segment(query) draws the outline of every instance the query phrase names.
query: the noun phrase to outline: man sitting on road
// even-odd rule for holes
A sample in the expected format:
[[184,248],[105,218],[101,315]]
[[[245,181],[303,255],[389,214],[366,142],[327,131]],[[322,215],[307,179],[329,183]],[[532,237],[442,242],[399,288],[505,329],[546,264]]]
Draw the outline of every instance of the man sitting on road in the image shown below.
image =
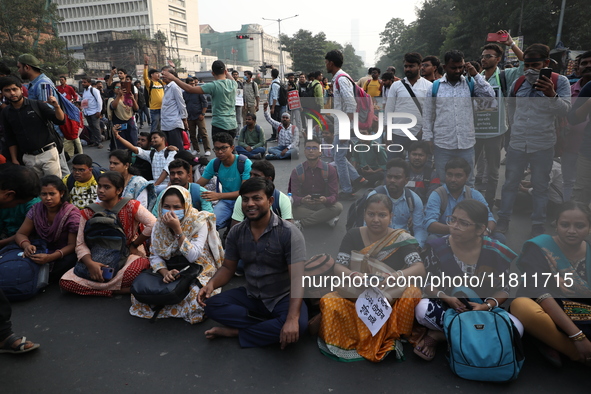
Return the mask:
[[266,150],[265,145],[265,139],[264,132],[260,126],[256,122],[256,114],[248,113],[245,117],[245,126],[240,131],[238,141],[238,146],[236,146],[236,153],[244,155],[250,159],[263,159]]
[[[451,215],[455,206],[461,201],[468,199],[474,199],[487,206],[486,201],[480,192],[466,185],[471,169],[469,163],[463,158],[455,157],[448,161],[445,166],[445,172],[446,176],[444,185],[436,189],[430,196],[425,208],[425,226],[430,235],[437,237],[449,234],[449,227],[447,224],[447,217]],[[501,233],[494,233],[496,222],[490,210],[488,216],[489,220],[487,225],[489,236],[498,240],[504,244],[505,238]]]
[[[178,159],[174,159],[168,166],[170,177],[170,185],[174,185],[181,186],[188,190],[189,190],[193,207],[200,211],[202,210],[213,213],[213,208],[211,202],[201,198],[201,194],[208,190],[195,183],[191,183],[192,173],[191,165],[184,160]],[[158,217],[160,201],[165,191],[162,191],[158,196],[151,213],[156,217]]]
[[[245,181],[240,188],[242,199],[242,209],[246,219],[231,229],[227,238],[224,263],[205,287],[200,290],[198,297],[199,304],[204,307],[206,315],[226,327],[213,327],[205,332],[206,338],[211,339],[219,337],[237,337],[242,348],[266,346],[280,343],[282,350],[289,344],[297,342],[299,338],[307,329],[308,311],[303,299],[303,288],[300,286],[306,258],[306,251],[304,239],[300,231],[292,224],[282,219],[272,212],[274,186],[270,180],[256,177]],[[227,290],[212,297],[212,291],[225,285],[233,278],[239,259],[244,261],[246,286]]]
[[252,164],[251,160],[245,157],[233,153],[234,145],[234,139],[229,133],[221,132],[213,135],[214,151],[217,158],[209,162],[204,172],[197,182],[199,185],[204,186],[215,176],[217,175],[218,183],[222,188],[218,188],[217,192],[208,191],[202,193],[202,198],[211,202],[218,201],[214,208],[214,212],[216,216],[216,227],[219,230],[229,226],[236,199],[238,197],[241,184],[249,178]]
[[425,205],[431,193],[440,186],[441,186],[437,171],[432,168],[432,166],[427,164],[429,155],[431,154],[431,151],[429,143],[425,141],[415,141],[409,146],[410,175],[410,179],[406,187],[416,193]]
[[301,224],[302,228],[328,222],[334,228],[343,209],[342,204],[338,202],[338,176],[334,167],[320,160],[320,142],[317,138],[313,139],[306,141],[304,151],[307,161],[297,166],[291,173],[288,191],[292,192],[293,202],[293,212],[296,225]]
[[284,112],[281,117],[281,123],[271,118],[271,115],[268,109],[268,103],[264,103],[264,112],[266,120],[277,130],[278,144],[276,147],[272,147],[268,149],[269,153],[266,157],[267,160],[284,159],[290,159],[293,155],[296,160],[298,156],[299,136],[299,131],[297,127],[291,124],[291,116],[288,112]]

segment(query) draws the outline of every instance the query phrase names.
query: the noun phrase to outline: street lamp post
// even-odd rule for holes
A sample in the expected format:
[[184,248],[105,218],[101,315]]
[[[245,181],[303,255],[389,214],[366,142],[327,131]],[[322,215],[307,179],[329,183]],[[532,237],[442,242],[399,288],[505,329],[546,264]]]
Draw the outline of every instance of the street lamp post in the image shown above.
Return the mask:
[[[275,19],[261,18],[264,20],[274,21],[278,23],[279,34],[279,38],[280,40],[281,30],[281,22],[285,20],[297,17],[297,13],[296,15],[281,19]],[[280,53],[280,60],[279,58],[280,64],[280,70],[279,68],[280,74],[280,78],[283,79],[283,72],[284,74],[283,65],[283,54],[282,47],[281,43],[279,43]]]

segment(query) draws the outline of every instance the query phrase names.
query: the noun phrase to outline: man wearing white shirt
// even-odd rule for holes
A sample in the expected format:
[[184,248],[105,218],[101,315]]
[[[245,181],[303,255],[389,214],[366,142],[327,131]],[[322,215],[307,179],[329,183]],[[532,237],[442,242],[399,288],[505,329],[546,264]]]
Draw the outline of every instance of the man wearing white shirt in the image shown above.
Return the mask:
[[[417,124],[408,130],[419,140],[422,138],[423,118],[422,113],[425,100],[428,91],[432,90],[432,83],[421,77],[420,73],[422,57],[419,53],[408,53],[404,55],[404,68],[405,78],[401,80],[394,82],[388,92],[388,97],[384,113],[384,125],[387,125],[388,114],[396,112],[413,114],[417,119]],[[392,152],[388,151],[388,159],[400,157],[405,159],[408,149],[414,140],[411,140],[401,129],[394,129],[392,132],[392,144],[398,144],[403,146],[404,150],[400,152]],[[392,124],[401,124],[408,123],[407,118],[393,118]]]
[[87,121],[91,140],[89,146],[94,146],[99,149],[103,148],[100,128],[100,120],[103,102],[99,91],[91,86],[91,78],[82,78],[82,85],[84,89],[81,105],[84,115]]
[[[428,90],[423,111],[423,140],[429,141],[433,148],[435,167],[440,178],[445,180],[445,165],[452,157],[460,157],[465,159],[473,170],[474,162],[475,130],[472,97],[494,97],[494,90],[469,62],[465,64],[463,52],[457,50],[453,50],[446,53],[444,57],[444,65],[445,75],[433,83],[432,90]],[[473,187],[474,177],[472,170],[467,185]],[[467,79],[463,74],[465,69],[469,75]]]
[[[160,121],[161,123],[161,130],[165,133],[168,144],[177,147],[180,151],[184,150],[182,136],[183,130],[188,130],[187,114],[186,105],[182,94],[182,90],[173,80],[169,80],[163,73],[162,78],[166,84],[164,88],[164,95],[162,100],[161,115]],[[171,67],[164,67],[161,71],[167,71],[176,77],[178,77],[175,70]]]

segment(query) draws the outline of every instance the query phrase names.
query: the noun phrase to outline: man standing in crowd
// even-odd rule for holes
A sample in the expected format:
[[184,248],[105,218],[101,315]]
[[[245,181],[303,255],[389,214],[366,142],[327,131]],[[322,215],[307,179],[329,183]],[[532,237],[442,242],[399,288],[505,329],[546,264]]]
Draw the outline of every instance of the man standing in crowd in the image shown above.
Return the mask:
[[88,77],[84,77],[81,82],[84,90],[81,104],[83,112],[88,124],[90,139],[89,147],[96,147],[99,149],[103,149],[100,125],[100,121],[103,102],[99,91],[91,86],[91,79]]
[[243,95],[244,99],[243,114],[243,118],[246,118],[246,114],[251,113],[256,115],[259,108],[260,102],[260,98],[259,87],[257,83],[252,79],[253,75],[251,71],[243,71],[246,78],[245,82],[243,84]]
[[78,95],[72,86],[71,86],[67,84],[67,80],[65,76],[60,76],[59,80],[61,84],[56,87],[56,88],[60,94],[69,101],[73,102],[78,100]]
[[164,94],[164,87],[165,83],[160,79],[160,72],[155,69],[148,69],[149,59],[148,55],[144,55],[144,70],[143,75],[145,88],[147,91],[148,100],[147,104],[150,110],[151,128],[150,133],[160,129],[160,118],[162,101]]
[[362,87],[369,95],[373,97],[375,102],[375,98],[381,96],[381,90],[382,84],[380,79],[379,79],[381,72],[380,68],[374,67],[371,72],[371,78],[367,80]]
[[434,56],[428,56],[423,59],[421,66],[421,76],[428,81],[432,82],[436,80],[442,78],[438,71],[440,66],[440,61],[438,57]]
[[[236,136],[242,127],[242,121],[243,117],[242,114],[244,106],[244,101],[242,101],[242,105],[235,105],[236,121],[237,125],[236,130]],[[231,74],[233,79],[237,84],[237,97],[241,96],[240,95],[240,90],[242,93],[242,100],[244,100],[244,87],[243,83],[240,79],[238,70],[233,70]]]
[[[463,53],[455,49],[446,53],[444,59],[445,75],[437,82],[432,85],[432,89],[428,91],[423,111],[423,139],[431,143],[433,150],[435,167],[441,180],[445,178],[445,165],[452,157],[462,157],[467,161],[472,169],[474,168],[474,156],[475,134],[472,97],[494,97],[494,92],[492,88],[470,63],[465,63]],[[473,186],[473,170],[467,185]],[[465,69],[469,75],[466,78],[463,74]]]
[[[591,204],[591,121],[588,121],[591,110],[591,83],[586,83],[580,92],[576,101],[568,115],[568,120],[571,125],[577,125],[587,121],[585,128],[577,162],[576,178],[573,193],[573,199],[586,205]],[[591,52],[585,52],[582,57],[580,62],[579,69],[582,78],[591,79]]]
[[184,130],[188,130],[187,111],[181,88],[176,84],[174,80],[169,80],[168,75],[178,77],[176,72],[171,66],[166,66],[160,71],[167,71],[162,74],[163,80],[166,84],[164,88],[164,95],[162,101],[160,123],[161,121],[161,129],[165,134],[169,144],[175,146],[180,150],[184,150],[183,138],[182,134]]
[[6,144],[10,153],[12,163],[19,164],[18,155],[19,151],[23,153],[23,164],[35,171],[39,177],[46,175],[61,176],[60,161],[55,138],[59,137],[54,130],[49,130],[48,120],[58,125],[64,123],[64,115],[55,96],[48,96],[48,105],[41,101],[28,99],[23,96],[21,82],[14,76],[0,77],[0,89],[5,100],[10,104],[3,109],[0,116],[1,124],[5,134]]
[[512,68],[500,71],[498,67],[499,62],[503,59],[503,51],[499,45],[492,43],[485,45],[482,52],[481,59],[483,69],[482,74],[488,82],[498,94],[496,95],[498,99],[498,108],[500,112],[499,123],[499,134],[496,136],[486,136],[476,135],[475,154],[475,161],[476,163],[483,154],[486,162],[486,172],[485,176],[487,180],[486,185],[485,198],[491,212],[494,205],[498,182],[501,157],[501,151],[504,135],[507,130],[505,103],[504,97],[508,97],[508,89],[523,73],[523,53],[507,32],[502,30],[497,33],[502,34],[507,34],[508,38],[502,43],[513,50],[520,62],[520,66],[516,68]]
[[293,194],[293,214],[295,221],[305,227],[326,223],[334,228],[344,207],[338,201],[338,180],[337,173],[333,166],[321,160],[320,141],[315,137],[305,142],[304,153],[307,161],[297,166],[291,173],[288,190]]
[[173,81],[184,90],[190,93],[205,94],[210,94],[212,101],[212,138],[216,133],[226,132],[235,138],[237,125],[235,107],[237,84],[227,70],[225,65],[221,60],[217,60],[212,63],[212,74],[215,80],[200,86],[190,86],[166,71],[162,73],[167,79]]
[[[283,113],[287,111],[287,105],[280,105],[279,101],[280,91],[282,87],[281,79],[279,77],[279,69],[271,69],[271,75],[273,79],[271,85],[269,95],[268,102],[270,106],[270,113],[272,117],[275,121],[280,121]],[[272,136],[266,142],[272,142],[277,141],[277,129],[273,128]]]
[[[183,97],[186,104],[188,115],[188,120],[189,134],[193,150],[193,154],[200,155],[199,139],[201,139],[204,147],[205,155],[207,156],[211,155],[211,151],[205,121],[205,116],[208,106],[207,100],[203,94],[191,93],[183,91]],[[197,86],[196,80],[192,78],[187,78],[186,83],[191,86]]]
[[542,44],[533,44],[524,50],[524,75],[511,85],[510,92],[511,98],[508,102],[508,117],[511,124],[511,136],[506,157],[505,183],[502,188],[501,205],[498,215],[497,231],[503,233],[508,230],[510,220],[519,185],[528,163],[531,167],[532,196],[533,204],[531,238],[545,233],[546,210],[548,199],[548,190],[553,161],[556,138],[556,119],[560,116],[566,116],[571,107],[570,86],[567,77],[557,75],[550,78],[540,75],[540,70],[550,65],[550,48]]
[[[333,93],[333,105],[334,109],[339,110],[347,114],[351,122],[357,107],[354,94],[353,85],[354,83],[349,75],[341,69],[344,60],[342,52],[338,50],[330,50],[325,57],[325,63],[327,71],[333,75],[332,81]],[[363,179],[355,169],[353,174],[350,173],[346,157],[349,140],[339,134],[339,123],[335,117],[334,127],[335,129],[335,144],[337,147],[334,158],[339,179],[340,186],[342,190],[339,194],[339,199],[344,200],[354,200],[356,197],[353,190],[352,181],[356,179]]]
[[[269,179],[257,178],[247,179],[240,188],[240,192],[245,220],[231,229],[226,241],[226,247],[224,263],[209,282],[199,291],[198,303],[205,308],[205,315],[226,327],[213,327],[205,332],[206,338],[211,339],[219,337],[237,337],[241,347],[246,348],[279,344],[283,350],[289,344],[297,342],[307,329],[308,315],[307,307],[303,300],[303,290],[301,283],[306,255],[305,243],[301,232],[292,224],[272,212],[274,185]],[[211,297],[214,290],[226,285],[234,276],[239,260],[243,260],[246,283],[246,287],[230,289]]]
[[139,123],[139,129],[143,128],[144,122],[147,122],[150,126],[151,122],[149,113],[149,109],[146,102],[146,89],[141,85],[141,81],[136,80],[134,85],[138,92],[138,99],[137,101],[139,109],[136,115],[137,123]]
[[[43,72],[40,61],[34,56],[30,54],[23,54],[18,57],[17,66],[21,79],[31,81],[28,85],[28,98],[32,100],[38,100],[43,101],[47,99],[47,91],[51,91],[51,94],[57,99],[59,93],[55,87],[54,83]],[[66,176],[70,173],[63,149],[59,153],[60,167],[62,176]],[[56,132],[62,136],[58,126],[55,126]],[[48,89],[44,92],[43,88]]]
[[[422,137],[423,119],[423,108],[425,104],[425,98],[427,94],[432,88],[432,83],[421,77],[420,72],[422,57],[419,53],[408,53],[404,55],[404,69],[405,77],[401,80],[394,82],[388,93],[388,98],[384,114],[384,125],[388,125],[387,120],[388,113],[409,113],[414,115],[417,120],[416,125],[408,129],[419,141]],[[404,149],[400,152],[392,152],[388,151],[388,158],[406,158],[408,149],[413,142],[402,130],[395,128],[392,133],[392,144],[400,144]],[[392,119],[392,124],[405,124],[408,120],[397,118]]]

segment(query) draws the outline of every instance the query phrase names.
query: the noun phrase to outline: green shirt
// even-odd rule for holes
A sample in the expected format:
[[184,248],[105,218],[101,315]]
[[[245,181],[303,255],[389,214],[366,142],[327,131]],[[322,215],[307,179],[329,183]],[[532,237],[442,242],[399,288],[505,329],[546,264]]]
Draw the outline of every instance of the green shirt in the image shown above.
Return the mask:
[[13,208],[0,209],[0,238],[7,238],[13,236],[18,230],[24,221],[27,213],[33,205],[41,201],[39,197],[36,197],[25,203],[20,204]]
[[238,145],[244,148],[248,147],[252,147],[254,149],[261,147],[265,145],[265,137],[264,132],[259,125],[255,125],[255,129],[249,131],[248,126],[243,127],[240,133]]
[[204,92],[205,93],[210,95],[212,100],[212,125],[221,129],[228,130],[235,130],[237,127],[235,107],[236,99],[236,93],[237,85],[236,81],[228,79],[224,79],[220,80],[215,80],[201,86]]

